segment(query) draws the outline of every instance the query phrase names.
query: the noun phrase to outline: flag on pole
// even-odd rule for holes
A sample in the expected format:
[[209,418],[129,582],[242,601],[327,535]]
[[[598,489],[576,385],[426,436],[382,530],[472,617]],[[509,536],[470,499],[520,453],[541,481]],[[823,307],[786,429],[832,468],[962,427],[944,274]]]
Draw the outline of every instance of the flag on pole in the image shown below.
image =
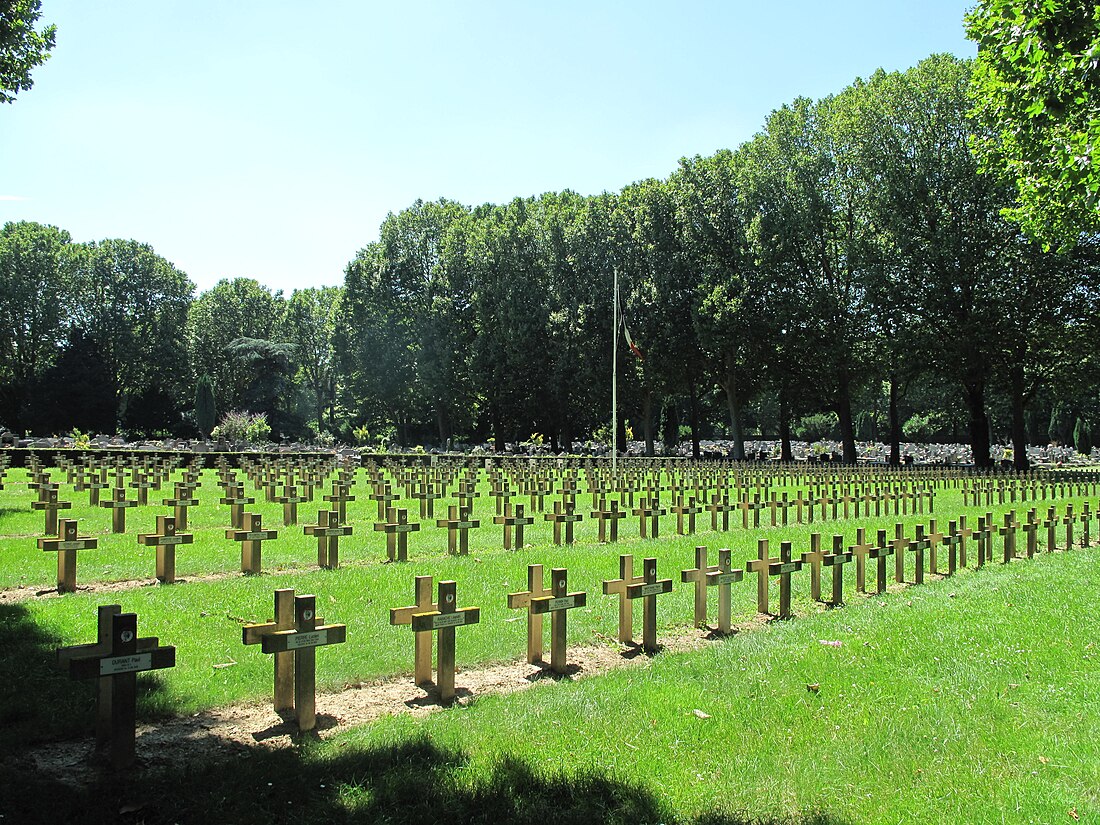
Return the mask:
[[625,314],[620,305],[620,316],[622,319],[622,323],[626,341],[630,349],[638,358],[640,360],[644,361],[644,355],[633,339],[628,327]]

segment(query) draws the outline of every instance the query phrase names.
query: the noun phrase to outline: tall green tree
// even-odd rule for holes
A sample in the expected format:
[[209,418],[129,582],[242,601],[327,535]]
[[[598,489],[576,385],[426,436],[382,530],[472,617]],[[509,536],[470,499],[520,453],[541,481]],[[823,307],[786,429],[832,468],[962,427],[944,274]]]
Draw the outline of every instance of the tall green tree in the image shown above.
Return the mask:
[[71,237],[62,229],[31,222],[7,223],[0,232],[0,334],[0,421],[19,431],[32,428],[33,423],[27,416],[28,393],[32,385],[49,367],[68,338],[67,331],[75,316],[74,295],[67,268],[63,264],[63,253],[71,243]]
[[684,250],[698,279],[699,298],[697,325],[700,346],[707,357],[710,373],[725,394],[734,459],[745,459],[744,442],[743,406],[759,389],[769,352],[768,316],[762,303],[766,285],[760,282],[759,270],[753,266],[748,234],[748,212],[740,191],[738,164],[742,157],[726,149],[707,157],[683,158],[671,180],[684,240]]
[[958,381],[968,413],[969,440],[977,467],[991,466],[988,398],[1006,318],[1003,251],[1015,242],[1016,231],[999,215],[1007,201],[1005,189],[994,177],[982,175],[968,142],[972,127],[967,118],[970,66],[950,55],[935,55],[906,72],[874,74],[866,84],[858,84],[846,94],[867,126],[859,160],[868,180],[875,181],[871,196],[874,224],[887,237],[896,261],[880,271],[874,285],[879,308],[900,307],[906,319],[906,338],[931,368]]
[[[867,213],[867,184],[858,173],[852,151],[852,117],[843,102],[831,97],[816,103],[803,97],[769,115],[764,131],[745,147],[743,190],[752,214],[750,230],[756,262],[771,285],[767,306],[780,332],[799,347],[809,350],[812,361],[801,364],[792,359],[787,364],[809,369],[801,381],[781,380],[782,403],[805,403],[807,393],[816,394],[838,417],[844,462],[856,462],[852,400],[854,384],[869,377],[866,366],[874,352],[869,339],[870,309],[866,296],[863,265],[871,230]],[[802,398],[787,395],[797,385]]]
[[294,345],[294,359],[300,380],[313,397],[315,421],[318,433],[324,428],[323,412],[327,405],[330,413],[329,427],[334,425],[331,417],[335,396],[335,356],[333,346],[336,324],[336,316],[342,291],[338,286],[294,290],[287,304],[286,329],[288,341]]
[[209,438],[217,422],[216,400],[213,382],[209,376],[204,374],[199,377],[196,384],[194,408],[196,424],[202,436]]
[[78,324],[95,344],[117,385],[117,419],[121,426],[145,432],[178,429],[181,424],[180,414],[190,396],[191,385],[187,368],[187,349],[183,333],[194,288],[187,276],[147,245],[136,241],[114,239],[79,245],[69,259],[74,287],[73,299],[79,307]]
[[239,362],[230,357],[227,347],[238,338],[251,338],[281,343],[287,303],[280,292],[274,292],[249,277],[222,280],[196,298],[189,307],[184,333],[192,377],[206,374],[213,380],[216,393],[224,412],[242,408],[253,376],[241,371]]
[[41,14],[41,0],[0,0],[0,102],[12,103],[18,93],[32,88],[31,71],[48,59],[55,44],[56,25],[49,25],[37,30],[36,26]]
[[986,128],[976,133],[973,144],[986,169],[1005,174],[1016,184],[1017,203],[1007,213],[1046,247],[1070,247],[1085,234],[1100,231],[1100,6],[1090,0],[982,0],[966,15],[967,34],[979,47],[972,80],[975,114]]

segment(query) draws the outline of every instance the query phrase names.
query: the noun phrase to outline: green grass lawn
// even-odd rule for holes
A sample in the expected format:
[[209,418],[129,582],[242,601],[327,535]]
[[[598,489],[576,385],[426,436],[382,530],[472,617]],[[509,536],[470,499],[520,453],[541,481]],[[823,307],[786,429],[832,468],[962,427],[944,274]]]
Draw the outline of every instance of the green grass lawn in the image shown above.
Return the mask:
[[[588,680],[551,682],[510,697],[486,697],[424,720],[396,717],[282,754],[258,753],[230,770],[192,767],[170,778],[147,777],[151,794],[173,791],[174,805],[147,804],[146,821],[198,821],[204,807],[225,812],[224,822],[278,821],[309,805],[301,820],[413,821],[426,819],[591,821],[1048,822],[1098,818],[1100,720],[1094,598],[1099,578],[1095,549],[988,568],[880,597],[855,595],[853,565],[846,569],[846,609],[827,611],[810,601],[804,572],[795,585],[796,620],[736,636],[691,654],[658,654],[647,667]],[[321,688],[412,672],[412,633],[388,626],[388,608],[411,604],[414,574],[457,580],[459,604],[482,606],[482,624],[459,630],[459,667],[523,659],[526,624],[505,606],[507,592],[525,589],[527,563],[568,567],[571,588],[589,592],[587,608],[571,611],[570,644],[590,643],[615,634],[617,602],[599,592],[601,580],[618,577],[618,553],[657,557],[661,574],[677,583],[658,609],[661,633],[690,633],[692,589],[679,583],[679,571],[693,566],[693,546],[732,547],[737,566],[756,554],[756,539],[792,540],[796,554],[808,549],[813,530],[855,541],[855,529],[926,523],[928,516],[855,520],[747,530],[711,533],[704,513],[696,536],[676,537],[674,516],[664,518],[660,541],[636,539],[637,518],[623,520],[618,545],[595,545],[595,524],[585,519],[573,547],[554,547],[541,519],[522,551],[503,551],[490,499],[477,500],[482,523],[468,557],[446,557],[444,531],[429,525],[411,539],[409,565],[384,565],[384,538],[371,530],[376,505],[363,499],[350,506],[356,536],[341,542],[345,566],[333,572],[314,569],[315,543],[297,528],[282,528],[280,505],[261,503],[265,522],[283,535],[265,551],[265,575],[240,577],[238,545],[224,538],[228,510],[213,503],[219,492],[209,479],[191,516],[197,543],[179,548],[178,576],[224,571],[227,578],[0,603],[0,752],[17,755],[28,743],[89,732],[95,696],[89,684],[71,682],[51,665],[52,647],[94,640],[96,605],[113,602],[139,615],[139,632],[178,647],[177,667],[141,677],[140,716],[147,718],[191,712],[270,694],[270,659],[240,641],[241,623],[269,619],[275,587],[315,593],[324,619],[348,624],[348,642],[317,655]],[[52,584],[53,556],[33,547],[43,520],[10,471],[0,497],[0,587]],[[153,550],[138,547],[134,535],[110,536],[108,512],[77,506],[83,530],[101,536],[101,549],[81,553],[78,581],[152,580]],[[960,493],[946,489],[935,500],[940,529],[959,514],[1003,513],[1010,507],[963,507]],[[733,587],[735,621],[755,615],[755,578]],[[75,791],[42,787],[63,805],[91,804]],[[34,785],[15,756],[0,762],[8,777]],[[161,506],[127,518],[147,531]],[[30,817],[30,808],[12,807],[7,822]],[[302,504],[302,524],[316,508]]]

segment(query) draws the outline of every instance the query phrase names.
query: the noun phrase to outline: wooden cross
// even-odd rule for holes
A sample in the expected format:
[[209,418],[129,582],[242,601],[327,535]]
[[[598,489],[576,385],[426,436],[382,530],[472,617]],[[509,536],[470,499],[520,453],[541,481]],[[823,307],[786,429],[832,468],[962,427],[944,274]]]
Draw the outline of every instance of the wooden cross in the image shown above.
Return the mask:
[[137,638],[137,614],[122,612],[118,604],[99,607],[97,643],[58,648],[57,655],[59,664],[68,666],[70,677],[76,679],[96,678],[99,684],[97,708],[97,743],[109,749],[111,764],[117,771],[132,766],[136,755],[136,673],[150,670],[168,668],[175,666],[175,647],[161,646],[155,637]]
[[551,592],[546,595],[532,597],[530,608],[532,619],[550,612],[551,618],[551,670],[556,673],[565,673],[567,669],[567,611],[574,608],[586,606],[586,593],[580,592],[568,593],[566,568],[554,568],[551,572]]
[[136,506],[137,502],[126,500],[126,492],[124,488],[120,487],[116,487],[113,491],[111,501],[101,502],[101,506],[112,510],[112,532],[118,534],[125,533],[125,513],[126,509]]
[[434,518],[434,501],[443,497],[433,482],[421,482],[417,492],[412,496],[419,501],[421,519],[430,519]]
[[656,596],[672,592],[673,583],[671,579],[657,580],[657,558],[646,558],[643,562],[643,580],[639,583],[627,585],[625,596],[627,600],[642,599],[643,613],[643,627],[642,650],[647,653],[654,653],[658,650],[656,630]]
[[200,505],[198,499],[191,498],[191,494],[194,488],[188,484],[180,482],[175,484],[174,497],[161,500],[163,505],[172,507],[177,530],[187,530],[188,508]]
[[[843,605],[843,565],[852,561],[854,547],[844,551],[844,535],[833,535],[833,551],[825,555],[822,562],[824,566],[832,567],[832,589],[830,605],[835,608]],[[862,534],[865,528],[859,528],[856,546],[871,547],[863,541]]]
[[946,575],[951,576],[956,572],[958,559],[958,550],[959,546],[964,540],[963,536],[959,532],[956,520],[950,520],[947,534],[943,537],[942,542],[947,551],[948,557],[948,570]]
[[92,476],[89,480],[85,482],[84,487],[89,491],[89,506],[97,508],[100,504],[100,491],[108,488],[108,484],[106,480],[106,468],[102,468],[99,476]]
[[856,562],[856,592],[861,593],[866,593],[866,561],[876,546],[866,540],[866,528],[861,527],[856,530],[856,543],[848,548]]
[[894,551],[895,561],[895,579],[896,583],[905,583],[905,555],[910,546],[910,540],[904,537],[904,523],[895,523],[895,537],[891,540],[890,545]]
[[354,501],[355,497],[350,494],[350,484],[344,483],[335,479],[332,483],[332,493],[328,495],[323,496],[323,500],[335,504],[339,517],[340,523],[346,523],[347,519],[346,507],[348,502]]
[[909,544],[908,549],[914,552],[915,565],[914,580],[915,584],[923,584],[924,576],[924,564],[925,552],[929,547],[931,543],[925,533],[925,527],[919,524],[914,526],[914,538]]
[[820,573],[823,560],[827,553],[821,549],[821,535],[813,532],[810,536],[810,550],[801,554],[801,562],[809,565],[811,588],[811,599],[815,601],[821,601],[820,588]]
[[[665,514],[665,510],[661,508],[654,500],[644,496],[639,502],[639,507],[633,510],[631,514],[639,516],[639,526],[640,538],[644,539],[648,537],[659,538],[659,517]],[[647,537],[647,525],[649,534]]]
[[644,577],[633,575],[633,555],[620,555],[620,579],[602,581],[603,595],[618,595],[619,601],[618,642],[625,644],[630,644],[633,638],[632,603],[627,597],[627,587],[645,582]]
[[515,539],[514,546],[518,549],[524,547],[524,527],[534,523],[534,519],[524,515],[524,504],[518,504],[514,505],[509,502],[504,505],[504,514],[494,517],[494,523],[503,525],[503,549],[510,551],[513,547],[513,530]]
[[1046,544],[1046,552],[1053,552],[1055,548],[1056,544],[1057,510],[1056,506],[1049,506],[1046,518],[1043,524],[1047,531]]
[[695,549],[695,568],[681,571],[681,583],[694,583],[694,626],[699,627],[706,627],[706,617],[708,574],[719,572],[718,566],[707,566],[707,547],[698,545]]
[[457,608],[456,585],[455,581],[441,581],[438,585],[438,609],[411,615],[411,625],[413,632],[419,635],[437,632],[437,670],[436,685],[439,690],[441,702],[448,703],[455,698],[455,662],[456,658],[455,627],[480,623],[480,607]]
[[181,544],[192,544],[194,539],[192,534],[178,532],[176,520],[174,516],[157,515],[156,532],[151,534],[138,534],[138,542],[146,547],[156,547],[156,579],[165,584],[175,583],[175,546]]
[[137,491],[136,502],[138,506],[144,507],[148,506],[148,491],[155,486],[143,473],[134,472],[132,481],[128,486]]
[[808,508],[809,515],[808,522],[813,523],[813,511],[812,502],[804,498],[800,489],[797,496],[793,501],[793,506],[795,507],[797,523],[803,524],[803,509]]
[[242,529],[227,529],[225,534],[227,538],[241,543],[241,572],[247,574],[260,574],[261,568],[262,541],[273,540],[279,536],[276,530],[262,530],[262,515],[257,513],[244,513],[242,517]]
[[1014,516],[1014,512],[1009,512],[1004,514],[1003,526],[997,529],[1003,540],[1003,563],[1008,563],[1015,558],[1016,532],[1018,526],[1015,522]]
[[219,503],[230,506],[230,523],[231,527],[239,530],[244,528],[244,522],[245,506],[255,502],[255,497],[245,496],[243,483],[237,482],[226,486],[226,496],[219,499]]
[[72,508],[72,503],[68,501],[60,501],[57,486],[52,484],[40,486],[39,493],[40,499],[31,503],[32,510],[44,510],[44,533],[48,536],[58,535],[58,511]]
[[83,549],[97,549],[97,539],[87,536],[79,536],[76,519],[59,519],[57,538],[38,538],[37,545],[40,550],[57,552],[57,589],[59,593],[76,592],[76,566],[77,560],[76,551]]
[[1065,533],[1066,539],[1064,548],[1067,552],[1074,549],[1074,537],[1073,539],[1074,525],[1076,520],[1074,515],[1072,503],[1067,503],[1065,516],[1063,517],[1062,522],[1065,527]]
[[877,537],[876,546],[870,550],[869,557],[876,560],[876,594],[882,594],[887,591],[887,558],[894,553],[894,548],[887,540],[887,531],[883,529],[877,531]]
[[527,659],[529,663],[542,662],[543,646],[543,623],[541,614],[536,615],[530,610],[532,599],[549,595],[551,591],[544,587],[543,564],[529,564],[528,569],[528,587],[526,591],[512,593],[507,596],[507,605],[509,609],[524,609],[528,610]]
[[987,512],[984,517],[979,519],[977,535],[976,534],[978,552],[982,563],[988,562],[992,563],[993,545],[993,533],[996,528],[994,526],[993,514]]
[[1026,550],[1027,558],[1033,558],[1038,548],[1038,530],[1040,525],[1037,516],[1037,512],[1035,508],[1031,508],[1028,513],[1027,519],[1022,526],[1025,536]]
[[437,526],[448,530],[448,550],[449,554],[467,555],[469,550],[469,530],[480,527],[480,520],[469,519],[469,511],[456,505],[450,505],[448,509],[448,518],[436,520]]
[[574,538],[574,531],[573,524],[582,520],[583,516],[574,512],[574,506],[572,501],[564,505],[557,500],[554,504],[554,512],[544,514],[544,519],[553,523],[553,540],[555,545],[561,545],[563,528],[564,526],[564,540],[567,545],[573,544]]
[[743,527],[747,529],[749,526],[749,512],[753,512],[753,528],[760,528],[760,511],[765,505],[760,502],[759,495],[755,495],[753,501],[749,502],[747,498],[738,505],[738,509],[742,510],[743,518]]
[[[679,535],[694,534],[695,530],[696,515],[703,510],[696,502],[695,498],[692,496],[687,499],[686,505],[682,497],[675,506],[671,510],[677,514],[677,532]],[[687,527],[686,532],[684,526],[685,516],[687,520]]]
[[[295,596],[292,589],[275,590],[275,620],[266,623],[246,625],[242,630],[242,640],[245,645],[260,643],[262,652],[275,656],[275,686],[274,707],[277,712],[293,708],[300,732],[312,730],[316,724],[316,647],[346,642],[346,624],[324,624],[316,614],[316,597],[312,595]],[[291,704],[291,684],[293,691]]]
[[778,576],[780,581],[780,607],[778,617],[782,619],[791,617],[791,574],[801,569],[803,565],[802,560],[792,560],[792,544],[788,541],[783,541],[780,546],[780,558],[776,560],[771,560],[768,566],[767,576]]
[[618,520],[626,517],[627,513],[618,509],[618,501],[613,499],[610,504],[592,512],[590,517],[598,519],[598,539],[599,543],[617,542],[618,535]]
[[[413,616],[438,610],[438,605],[432,602],[432,576],[416,576],[414,582],[414,604],[407,607],[390,609],[390,626],[411,625]],[[419,686],[431,682],[431,667],[432,661],[431,636],[427,634],[414,634],[414,683]]]
[[746,571],[758,574],[757,585],[757,607],[758,613],[767,615],[769,611],[769,591],[768,582],[769,568],[772,563],[780,560],[769,557],[769,539],[758,539],[758,557],[749,561],[746,565]]
[[1082,513],[1079,517],[1082,527],[1082,548],[1087,549],[1091,546],[1090,535],[1090,524],[1092,517],[1088,501],[1083,503]]
[[286,485],[283,489],[283,495],[274,497],[274,501],[283,505],[284,526],[291,526],[297,524],[297,505],[306,501],[305,497],[298,494],[297,486],[291,485]]
[[719,552],[719,559],[716,571],[707,574],[707,585],[717,587],[719,596],[718,625],[717,629],[719,633],[728,635],[731,631],[731,595],[730,584],[742,581],[745,570],[732,568],[731,557],[731,551],[727,548],[721,548]]
[[[420,531],[420,523],[408,523],[408,511],[404,508],[397,509],[389,508],[386,512],[386,520],[382,523],[374,523],[374,531],[386,532],[387,558],[389,562],[407,562],[408,533]],[[467,553],[467,542],[463,531],[463,554]]]
[[926,536],[929,546],[929,574],[938,575],[938,549],[945,539],[944,534],[938,531],[936,519],[930,519],[928,530]]
[[[711,514],[711,530],[716,531],[720,530],[723,532],[729,532],[729,513],[735,508],[730,503],[727,495],[720,495],[716,493],[712,498],[711,502],[706,508]],[[721,518],[721,528],[719,528],[719,518]],[[786,517],[786,511],[784,511],[784,520]]]
[[958,552],[959,554],[958,562],[959,566],[965,568],[967,565],[967,540],[973,536],[973,530],[967,526],[967,516],[961,515],[958,520],[958,535],[960,539]]
[[388,482],[375,490],[377,491],[368,497],[377,503],[377,517],[380,522],[384,521],[387,517],[387,512],[390,508],[390,503],[400,498],[392,491],[391,486]]
[[341,525],[338,511],[318,510],[317,524],[304,526],[304,534],[314,536],[317,541],[317,550],[318,566],[323,569],[337,569],[339,565],[339,537],[351,535],[353,528],[349,525]]

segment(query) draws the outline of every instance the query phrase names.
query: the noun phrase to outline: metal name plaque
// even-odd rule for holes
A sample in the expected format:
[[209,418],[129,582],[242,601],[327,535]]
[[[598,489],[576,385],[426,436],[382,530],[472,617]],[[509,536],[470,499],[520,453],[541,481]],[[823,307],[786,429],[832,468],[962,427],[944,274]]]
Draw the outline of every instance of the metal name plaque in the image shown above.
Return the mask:
[[715,583],[718,585],[726,585],[739,582],[743,579],[743,571],[737,570],[739,571],[734,571],[722,573],[715,577]]
[[574,608],[576,599],[573,595],[551,599],[546,603],[548,612],[564,610]]
[[287,636],[287,641],[286,645],[288,650],[320,646],[328,644],[328,633],[326,629],[321,631],[303,632]]
[[433,629],[446,628],[460,626],[466,624],[466,615],[463,611],[454,613],[438,614],[432,618],[432,625]]
[[144,671],[152,669],[152,653],[147,653],[100,659],[100,676],[109,676],[123,673]]
[[665,592],[665,585],[661,582],[643,585],[637,588],[635,592],[635,597],[647,597],[661,594]]

